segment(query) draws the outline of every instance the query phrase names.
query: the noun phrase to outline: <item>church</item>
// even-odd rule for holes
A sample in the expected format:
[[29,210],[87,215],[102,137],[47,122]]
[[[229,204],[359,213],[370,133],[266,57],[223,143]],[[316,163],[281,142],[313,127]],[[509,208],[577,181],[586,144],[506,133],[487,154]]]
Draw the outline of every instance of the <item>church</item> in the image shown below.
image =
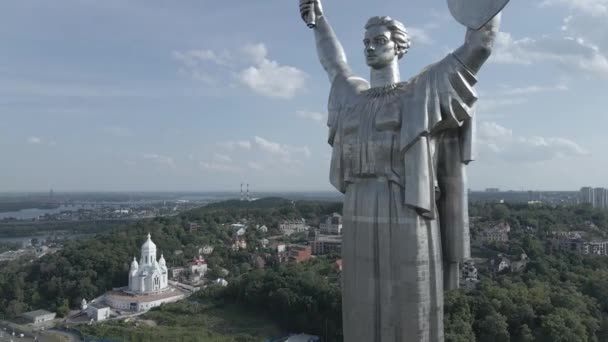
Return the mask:
[[127,312],[142,312],[163,304],[177,301],[186,297],[187,293],[170,284],[168,278],[168,269],[162,253],[159,259],[157,259],[157,248],[149,233],[145,241],[141,247],[139,263],[135,256],[131,263],[128,275],[128,286],[117,288],[107,292],[100,300],[106,303],[115,310]]
[[156,246],[151,239],[151,235],[147,234],[147,239],[141,247],[141,255],[139,264],[134,257],[130,267],[128,288],[130,292],[137,293],[156,293],[165,290],[168,286],[168,271],[165,260],[162,254],[157,262],[156,257],[157,253]]

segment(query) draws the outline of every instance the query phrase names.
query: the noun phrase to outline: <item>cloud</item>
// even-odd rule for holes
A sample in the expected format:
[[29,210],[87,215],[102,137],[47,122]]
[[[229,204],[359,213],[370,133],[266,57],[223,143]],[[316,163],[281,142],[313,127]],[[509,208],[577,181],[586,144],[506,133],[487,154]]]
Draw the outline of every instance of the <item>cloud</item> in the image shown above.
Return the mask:
[[494,122],[483,122],[479,125],[478,134],[478,140],[480,156],[482,161],[486,160],[497,159],[509,162],[531,163],[571,157],[588,155],[590,153],[573,141],[565,138],[557,137],[546,137],[534,136],[528,137],[515,135],[512,130],[504,127]]
[[214,160],[221,162],[223,162],[227,163],[232,162],[232,158],[229,156],[224,154],[216,153],[214,155]]
[[302,163],[301,161],[296,160],[292,158],[294,154],[300,154],[308,158],[312,155],[310,150],[307,146],[303,146],[299,147],[281,144],[258,136],[254,136],[254,141],[257,147],[263,151],[271,155],[279,157],[282,162],[287,163],[293,163],[297,162]]
[[238,148],[241,149],[250,150],[252,146],[251,142],[247,140],[241,140],[239,141],[231,141],[221,142],[217,143],[217,145],[227,150],[232,151]]
[[557,84],[559,85],[545,86],[537,85],[533,85],[521,87],[506,87],[502,92],[503,95],[511,96],[514,95],[528,95],[540,93],[544,92],[561,91],[567,91],[568,89],[567,85],[563,84]]
[[528,65],[539,64],[552,63],[569,68],[577,72],[585,72],[592,75],[600,75],[608,78],[608,59],[605,55],[601,53],[598,47],[582,38],[564,37],[557,38],[548,36],[544,36],[539,39],[528,38],[514,39],[509,33],[503,32],[499,32],[496,41],[492,61],[496,63]]
[[407,30],[411,38],[413,44],[432,45],[434,42],[427,30],[423,28],[412,27],[408,27]]
[[222,66],[226,66],[230,65],[232,57],[230,53],[226,52],[219,54],[211,50],[199,49],[200,50],[196,50],[185,51],[187,52],[173,51],[173,57],[177,60],[190,67],[195,67],[199,65],[204,62],[211,62],[217,65]]
[[323,113],[317,112],[299,110],[294,114],[299,117],[305,119],[314,121],[323,124],[325,123],[327,115]]
[[207,171],[220,172],[225,172],[238,173],[240,170],[240,168],[234,165],[218,162],[205,162],[201,161],[200,163],[199,161],[199,167],[203,170]]
[[31,136],[33,137],[28,137],[27,142],[30,144],[38,144],[42,143],[42,139],[39,137]]
[[476,104],[476,109],[480,112],[489,112],[494,111],[500,108],[523,104],[528,101],[524,98],[506,98],[498,96],[487,96],[485,97],[481,97]]
[[254,139],[255,144],[261,149],[269,153],[285,157],[289,157],[289,152],[287,146],[274,142],[268,140],[259,136],[255,136]]
[[28,144],[37,145],[41,145],[54,146],[58,144],[53,140],[50,140],[40,137],[35,136],[31,136],[27,138],[26,141]]
[[303,89],[307,78],[307,74],[295,67],[281,64],[268,58],[268,52],[265,44],[259,43],[257,44],[249,44],[242,48],[234,51],[218,53],[212,50],[173,51],[172,56],[180,65],[180,72],[187,74],[193,78],[211,85],[216,85],[222,82],[228,84],[236,80],[237,82],[258,94],[267,97],[288,99],[294,97],[297,92]]
[[248,53],[254,60],[254,65],[242,70],[239,74],[239,80],[245,85],[255,92],[263,96],[288,99],[294,97],[297,92],[304,88],[305,81],[307,77],[306,73],[294,67],[281,65],[277,62],[266,58],[266,47],[262,44],[258,44],[250,47]]
[[167,156],[156,154],[150,153],[148,153],[143,155],[143,159],[152,161],[161,165],[164,165],[174,169],[176,166],[174,161],[173,158]]
[[569,9],[578,11],[595,17],[600,16],[604,16],[608,15],[608,0],[545,0],[541,2],[540,7],[560,6],[569,8]]

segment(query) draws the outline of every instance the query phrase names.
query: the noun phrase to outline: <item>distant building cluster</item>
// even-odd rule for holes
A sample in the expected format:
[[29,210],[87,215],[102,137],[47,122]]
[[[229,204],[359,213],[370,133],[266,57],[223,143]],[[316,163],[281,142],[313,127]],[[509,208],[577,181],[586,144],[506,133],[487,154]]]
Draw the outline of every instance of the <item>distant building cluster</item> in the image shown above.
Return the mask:
[[320,225],[319,227],[322,234],[335,235],[341,235],[342,231],[342,216],[336,212],[331,215],[327,216],[321,218]]
[[552,232],[551,236],[549,240],[551,247],[557,250],[573,252],[582,255],[597,255],[608,256],[608,241],[588,241],[584,236],[584,232]]
[[602,188],[583,187],[580,191],[580,197],[581,203],[586,203],[591,204],[593,208],[608,209],[608,189]]
[[309,229],[307,228],[305,219],[301,218],[302,219],[291,221],[284,221],[280,223],[279,224],[279,230],[285,235],[290,235],[294,233],[298,233],[307,231]]

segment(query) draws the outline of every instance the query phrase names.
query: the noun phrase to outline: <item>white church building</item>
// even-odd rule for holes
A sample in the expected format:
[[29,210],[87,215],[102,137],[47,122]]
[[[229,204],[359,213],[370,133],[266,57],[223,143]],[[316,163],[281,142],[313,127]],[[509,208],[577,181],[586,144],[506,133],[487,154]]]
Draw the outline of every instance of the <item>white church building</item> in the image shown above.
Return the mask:
[[151,239],[151,235],[147,234],[147,239],[141,248],[141,255],[139,264],[134,257],[130,267],[129,276],[129,283],[128,287],[130,292],[136,293],[156,293],[165,290],[168,286],[168,271],[165,260],[162,253],[158,262],[156,258],[157,251],[156,246]]
[[108,292],[103,297],[103,301],[116,310],[132,311],[137,312],[146,311],[154,307],[159,306],[164,303],[174,302],[185,298],[185,293],[169,284],[168,277],[168,269],[163,254],[157,261],[157,249],[155,244],[152,240],[149,233],[146,240],[141,248],[141,252],[139,264],[134,256],[129,270],[128,287],[118,288]]

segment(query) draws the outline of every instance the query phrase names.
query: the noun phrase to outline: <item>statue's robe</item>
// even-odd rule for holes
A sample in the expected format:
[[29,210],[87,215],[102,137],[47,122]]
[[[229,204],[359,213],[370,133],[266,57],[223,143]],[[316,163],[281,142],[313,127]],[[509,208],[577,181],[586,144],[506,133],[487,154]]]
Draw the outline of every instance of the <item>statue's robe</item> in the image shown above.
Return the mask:
[[[474,76],[452,53],[441,61],[426,68],[417,76],[408,81],[390,87],[370,88],[368,82],[356,76],[337,76],[333,81],[328,108],[329,143],[332,147],[330,181],[340,191],[345,193],[343,243],[343,316],[345,342],[443,341],[443,264],[454,264],[470,257],[466,178],[464,166],[473,159],[473,105],[477,98],[473,86],[477,82]],[[447,287],[458,286],[451,281]]]

